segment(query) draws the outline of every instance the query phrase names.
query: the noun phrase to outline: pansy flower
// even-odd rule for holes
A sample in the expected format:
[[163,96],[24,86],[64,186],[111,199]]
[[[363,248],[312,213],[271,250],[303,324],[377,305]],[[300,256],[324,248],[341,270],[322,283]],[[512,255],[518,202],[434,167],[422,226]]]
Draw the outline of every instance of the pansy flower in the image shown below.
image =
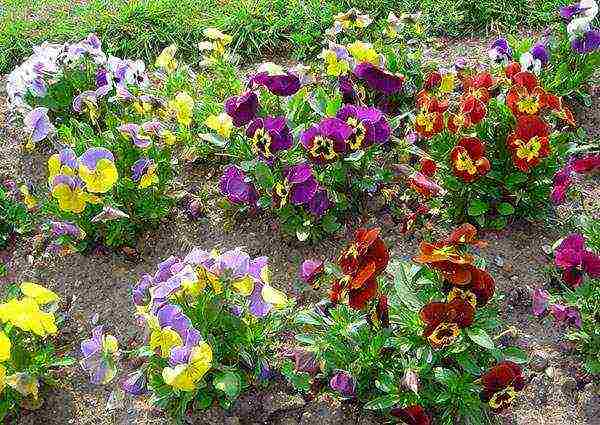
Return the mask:
[[209,128],[217,132],[220,137],[226,140],[230,137],[232,131],[233,125],[233,121],[230,116],[225,113],[222,113],[218,115],[212,115],[207,118],[204,124]]
[[474,307],[480,307],[486,305],[492,298],[495,292],[495,283],[493,278],[487,271],[471,266],[470,271],[471,278],[467,284],[463,285],[452,286],[448,294],[447,301],[450,302],[456,298],[461,298],[466,300]]
[[443,113],[446,109],[446,105],[441,103],[436,99],[425,92],[421,92],[417,99],[418,112],[415,118],[415,130],[420,137],[429,138],[441,132],[444,128],[444,118]]
[[366,148],[374,144],[383,144],[388,141],[391,133],[391,129],[384,114],[376,108],[368,107],[362,107],[351,105],[346,105],[339,110],[336,117],[345,122],[354,129],[354,133],[349,141],[349,145],[352,150],[357,150],[362,148]]
[[389,261],[389,253],[385,244],[379,235],[381,230],[377,228],[371,229],[360,228],[356,233],[354,241],[342,253],[336,262],[340,267],[344,276],[333,283],[330,295],[330,299],[334,302],[341,302],[347,298],[348,304],[355,309],[363,309],[369,301],[375,298],[377,294],[377,278],[385,269]]
[[345,46],[329,42],[329,46],[321,52],[320,57],[325,61],[327,75],[337,77],[343,76],[347,75],[351,68],[351,58],[349,53]]
[[183,347],[178,349],[174,349],[169,359],[169,366],[164,368],[162,372],[162,378],[167,385],[182,391],[192,391],[196,389],[199,382],[210,369],[213,357],[211,346],[203,341],[196,345]]
[[520,170],[524,172],[529,172],[531,168],[536,166],[540,163],[541,159],[546,157],[550,154],[549,133],[549,126],[537,116],[529,115],[523,115],[518,118],[516,130],[508,136],[507,143],[508,147],[512,154],[514,164]]
[[124,137],[129,138],[133,141],[134,145],[138,147],[143,149],[147,148],[152,144],[152,140],[149,134],[145,133],[140,125],[133,123],[127,123],[119,126],[118,130]]
[[556,266],[563,270],[563,280],[568,284],[574,288],[578,287],[583,281],[584,275],[587,274],[593,278],[600,278],[600,256],[591,251],[586,248],[584,237],[580,234],[571,234],[562,241],[555,251],[555,257],[554,261]]
[[471,76],[467,76],[462,79],[462,81],[464,92],[463,96],[471,96],[486,103],[490,100],[490,92],[496,83],[490,72],[485,72],[481,72]]
[[317,278],[322,274],[324,270],[324,266],[323,261],[318,260],[314,260],[308,259],[303,262],[300,269],[299,274],[300,278],[306,283],[312,285]]
[[375,66],[381,66],[382,60],[380,56],[370,43],[366,43],[361,41],[355,41],[347,46],[348,51],[351,55],[356,63],[369,63]]
[[201,42],[198,46],[200,50],[211,50],[220,55],[225,54],[225,48],[233,41],[233,37],[220,31],[219,29],[210,27],[203,30],[203,36],[212,41]]
[[271,160],[277,152],[291,148],[293,144],[293,138],[290,130],[284,117],[269,117],[265,118],[256,118],[248,127],[246,131],[247,137],[251,139],[252,150],[258,155],[267,160]]
[[362,29],[367,27],[373,22],[368,14],[361,14],[356,8],[350,8],[347,12],[335,14],[334,21],[339,22],[344,29],[351,29],[355,28]]
[[432,198],[430,197],[436,196],[443,192],[443,188],[439,185],[427,175],[421,172],[403,172],[406,176],[409,187],[419,194],[427,198]]
[[89,148],[79,157],[79,175],[86,185],[86,189],[90,192],[95,193],[107,193],[114,185],[118,178],[118,173],[115,164],[113,155],[107,148]]
[[348,372],[340,371],[335,374],[331,377],[329,384],[332,390],[337,392],[344,397],[350,398],[355,396],[356,386],[356,382],[352,376]]
[[178,123],[188,128],[191,125],[192,121],[193,112],[195,104],[194,99],[186,92],[180,92],[176,94],[175,98],[168,103],[169,109],[174,112]]
[[550,198],[554,204],[560,205],[565,201],[568,189],[571,187],[573,181],[572,176],[573,172],[572,165],[569,163],[562,169],[555,174],[553,178],[553,187],[550,196]]
[[596,153],[592,153],[572,161],[572,168],[574,172],[583,174],[590,173],[600,170],[600,154]]
[[405,77],[401,75],[392,74],[385,71],[381,68],[368,62],[364,62],[357,65],[354,70],[356,77],[362,80],[372,89],[386,96],[400,93],[404,85]]
[[181,310],[178,306],[171,304],[163,304],[156,312],[155,316],[150,314],[146,315],[146,320],[151,332],[148,344],[151,349],[161,356],[165,358],[169,357],[173,348],[180,347],[187,345],[192,345],[198,342],[200,338],[199,333],[193,328],[190,320]]
[[493,61],[497,63],[501,63],[509,61],[512,57],[512,50],[509,45],[507,39],[501,38],[493,42],[488,51],[489,58]]
[[447,303],[441,302],[432,302],[423,307],[419,314],[420,317],[426,326],[423,335],[429,342],[433,348],[437,349],[449,346],[457,339],[460,334],[461,329],[468,327],[473,324],[474,318],[475,310],[471,304],[463,298],[458,297]]
[[143,189],[151,186],[159,182],[159,179],[156,173],[157,167],[153,159],[145,158],[140,158],[135,162],[131,168],[133,181],[138,184],[138,188]]
[[585,54],[593,52],[600,50],[600,30],[596,29],[588,29],[575,36],[571,42],[571,48],[576,52],[581,54]]
[[121,383],[121,388],[127,393],[134,396],[139,396],[145,394],[147,391],[147,378],[144,370],[138,370],[129,374]]
[[517,118],[523,115],[537,115],[546,105],[546,92],[539,85],[537,79],[534,74],[526,71],[521,71],[511,77],[512,82],[512,86],[506,97],[506,104]]
[[475,137],[465,137],[460,140],[456,147],[451,151],[450,158],[452,165],[453,173],[462,180],[468,183],[476,180],[487,173],[490,169],[490,165],[489,161],[485,156],[485,146],[482,141]]
[[430,417],[421,406],[417,405],[413,405],[402,408],[399,407],[391,409],[390,414],[395,417],[399,418],[404,423],[407,425],[431,425],[432,422]]
[[48,335],[53,335],[57,333],[57,327],[55,317],[53,313],[43,311],[34,297],[25,296],[23,299],[12,299],[7,302],[0,305],[0,321],[7,322],[20,329],[27,332],[31,332],[41,337],[45,337]]
[[504,361],[497,364],[481,377],[481,381],[483,386],[483,390],[480,394],[482,401],[489,404],[490,408],[495,412],[499,412],[507,408],[516,397],[518,392],[522,390],[525,386],[525,380],[522,374],[521,368],[515,363],[510,361]]
[[258,195],[254,185],[251,181],[241,169],[233,165],[229,165],[225,170],[224,173],[219,182],[219,187],[222,194],[224,196],[231,202],[235,204],[248,205],[255,206],[258,199]]
[[163,49],[157,58],[155,64],[158,68],[162,69],[168,73],[172,73],[176,70],[178,65],[175,59],[175,55],[177,51],[177,45],[173,44]]
[[302,133],[301,138],[301,142],[313,161],[328,162],[336,160],[339,155],[347,150],[347,145],[349,140],[354,133],[354,129],[345,122],[337,118],[324,118],[318,125],[314,125]]
[[282,292],[270,285],[270,272],[268,266],[268,257],[258,257],[250,262],[248,272],[254,281],[254,286],[249,297],[249,304],[248,308],[250,313],[256,317],[264,317],[273,309],[283,308],[288,302],[287,296]]
[[291,96],[300,90],[301,86],[300,78],[296,75],[288,71],[284,71],[282,67],[271,62],[260,65],[257,71],[257,74],[252,77],[250,82],[253,86],[255,84],[264,87],[277,96]]
[[79,161],[74,151],[70,148],[65,148],[58,153],[50,156],[48,162],[49,182],[51,183],[55,176],[61,175],[74,176],[79,168]]
[[77,177],[73,177],[66,175],[59,175],[52,178],[51,191],[52,197],[57,199],[59,207],[62,211],[77,213],[83,212],[88,202],[97,202],[96,198],[90,196],[84,189],[84,184],[82,180]]
[[232,119],[234,126],[238,127],[242,127],[251,122],[256,116],[259,105],[257,94],[253,91],[248,91],[238,96],[233,96],[226,100],[225,105],[225,111]]
[[84,113],[88,115],[91,122],[96,122],[100,116],[98,101],[102,97],[107,93],[104,87],[103,87],[95,91],[90,90],[82,92],[74,98],[72,105],[72,110],[80,114]]
[[305,162],[285,169],[284,174],[284,181],[276,184],[273,195],[275,204],[282,208],[288,201],[294,205],[301,205],[309,203],[313,198],[319,189],[319,185],[313,174],[313,170],[309,163]]
[[115,337],[104,333],[103,326],[97,326],[92,331],[92,337],[81,342],[81,352],[83,357],[80,363],[82,367],[89,375],[91,384],[102,385],[110,383],[116,375],[117,371],[117,363],[119,356],[119,350],[118,343]]
[[430,243],[424,241],[420,244],[418,256],[413,259],[415,262],[429,265],[440,272],[444,278],[454,285],[464,285],[470,282],[472,278],[471,272],[474,259],[472,255],[463,252],[455,245],[445,242]]
[[29,147],[45,139],[55,131],[55,129],[48,116],[48,108],[42,107],[37,107],[28,112],[23,119],[25,133],[27,136]]

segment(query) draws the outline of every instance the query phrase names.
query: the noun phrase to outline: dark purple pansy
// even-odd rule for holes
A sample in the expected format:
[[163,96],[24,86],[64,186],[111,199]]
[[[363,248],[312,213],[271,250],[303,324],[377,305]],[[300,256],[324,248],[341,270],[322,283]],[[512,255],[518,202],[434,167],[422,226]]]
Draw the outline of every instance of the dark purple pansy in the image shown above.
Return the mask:
[[540,61],[543,67],[544,66],[549,62],[549,56],[550,54],[548,49],[545,44],[541,43],[537,43],[532,47],[531,51],[530,51],[534,59],[536,59]]
[[277,152],[291,148],[293,143],[293,138],[290,130],[284,117],[269,117],[265,118],[257,118],[247,127],[246,136],[252,139],[252,147],[254,152],[263,158],[268,160],[272,158]]
[[135,396],[144,395],[147,391],[147,381],[146,376],[143,370],[139,370],[131,373],[123,380],[121,384],[121,388],[127,393]]
[[370,107],[363,107],[351,105],[346,105],[338,111],[337,117],[353,128],[354,133],[349,142],[351,149],[357,150],[363,147],[368,147],[374,144],[383,144],[388,141],[391,133],[391,129],[384,114],[376,108]]
[[317,125],[311,127],[302,133],[301,138],[301,143],[308,152],[313,160],[317,161],[326,162],[335,160],[339,154],[346,151],[348,142],[354,133],[354,129],[346,123],[338,118],[326,118]]
[[295,205],[307,204],[316,194],[318,187],[318,183],[313,175],[313,171],[309,163],[305,162],[288,168],[284,172],[284,185],[280,184],[276,186],[274,195],[276,199],[278,198],[279,203],[282,207],[288,201]]
[[225,111],[232,119],[234,126],[238,127],[242,127],[251,122],[255,118],[259,106],[257,93],[251,91],[247,91],[241,95],[232,97],[226,100],[225,105]]
[[300,277],[305,283],[313,285],[315,279],[323,272],[324,268],[323,261],[317,260],[309,260],[304,261],[301,266],[299,273]]
[[581,234],[571,234],[562,241],[555,252],[555,265],[563,270],[563,278],[566,283],[573,287],[577,287],[583,282],[583,278],[586,273],[593,278],[600,278],[600,256],[585,248],[585,240]]
[[364,62],[357,65],[354,70],[356,77],[364,81],[370,88],[379,92],[385,96],[389,96],[398,93],[402,90],[404,83],[404,76],[389,73],[378,67],[368,62]]
[[571,45],[572,49],[577,53],[584,54],[592,52],[600,49],[600,30],[594,29],[590,29],[582,34],[582,35],[572,40]]
[[301,87],[301,82],[298,76],[288,71],[284,72],[271,73],[266,70],[259,69],[258,73],[252,77],[250,83],[262,86],[264,87],[272,93],[278,96],[290,96],[298,92]]
[[337,373],[331,378],[330,383],[330,387],[335,391],[339,392],[342,396],[347,397],[354,397],[355,393],[356,385],[354,378],[348,373],[343,371]]
[[340,76],[338,80],[339,89],[342,96],[342,102],[345,104],[353,104],[357,102],[358,98],[357,93],[355,89],[351,79],[347,76]]
[[313,197],[309,202],[308,206],[311,213],[312,214],[317,217],[321,217],[331,206],[331,202],[328,195],[326,189],[319,187]]
[[569,307],[559,304],[554,304],[550,306],[550,311],[554,318],[558,322],[563,322],[581,329],[582,323],[582,319],[580,313],[577,308],[573,307]]
[[554,175],[553,182],[553,188],[550,196],[553,203],[558,205],[562,204],[565,200],[566,194],[572,183],[572,168],[570,164],[561,170]]
[[505,38],[499,38],[491,45],[489,51],[488,49],[488,54],[491,59],[495,62],[504,62],[510,60],[512,57],[512,50],[509,45],[508,42]]
[[576,16],[580,14],[583,10],[580,6],[579,3],[569,5],[565,6],[559,8],[559,14],[562,19],[567,23],[571,22],[575,17]]
[[233,165],[229,165],[226,169],[220,180],[219,186],[222,194],[232,203],[256,206],[256,204],[258,197],[256,190],[253,184],[241,169]]

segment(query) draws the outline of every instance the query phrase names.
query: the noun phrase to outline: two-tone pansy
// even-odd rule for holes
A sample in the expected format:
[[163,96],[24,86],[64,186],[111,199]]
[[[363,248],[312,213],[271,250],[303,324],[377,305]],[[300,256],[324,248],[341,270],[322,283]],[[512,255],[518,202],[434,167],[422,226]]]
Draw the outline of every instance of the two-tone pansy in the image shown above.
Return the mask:
[[336,117],[345,122],[354,130],[348,144],[351,150],[357,150],[368,147],[374,144],[383,144],[387,142],[391,134],[391,129],[384,114],[378,109],[371,107],[363,107],[351,105],[346,105],[339,110]]
[[82,357],[80,364],[84,371],[88,373],[91,383],[97,385],[105,385],[111,382],[117,374],[117,365],[120,355],[117,339],[113,336],[105,333],[102,325],[93,328],[91,338],[81,342],[81,349]]
[[251,139],[251,146],[254,153],[267,161],[271,161],[278,152],[284,150],[291,148],[293,144],[293,138],[285,117],[268,117],[264,118],[256,118],[248,127],[246,131],[247,137]]
[[319,56],[324,60],[327,75],[335,77],[338,77],[347,75],[351,69],[351,64],[352,60],[349,51],[345,46],[334,43],[330,41],[327,49],[324,49]]
[[481,377],[481,381],[483,389],[480,395],[482,401],[488,404],[493,411],[500,412],[509,406],[516,397],[519,391],[523,390],[526,384],[521,369],[516,363],[509,361],[503,361],[493,367]]
[[87,190],[92,193],[105,193],[112,189],[118,178],[118,172],[115,163],[114,155],[106,148],[88,148],[79,158],[79,176],[83,181]]
[[84,183],[80,178],[62,174],[53,177],[50,190],[52,197],[58,201],[58,205],[61,210],[66,212],[70,212],[78,214],[84,211],[87,203],[98,203],[98,198],[86,192]]
[[440,102],[434,97],[425,92],[421,92],[417,98],[418,111],[415,117],[415,121],[414,125],[416,133],[420,136],[426,139],[431,137],[443,131],[445,123],[444,122],[444,113],[448,107],[447,102]]
[[437,349],[449,346],[460,336],[461,330],[468,327],[473,324],[475,312],[474,307],[467,300],[457,297],[448,302],[432,302],[424,306],[420,312],[419,315],[425,326],[423,334],[433,348]]
[[199,341],[195,344],[173,349],[168,361],[169,365],[162,370],[162,378],[166,384],[176,389],[183,391],[194,391],[204,376],[210,369],[213,358],[213,354],[210,345],[203,341]]
[[465,137],[460,140],[450,153],[450,159],[454,175],[463,181],[468,183],[476,180],[487,173],[490,169],[490,162],[485,156],[485,146],[482,141],[475,137]]
[[538,80],[534,74],[526,71],[521,71],[511,76],[512,85],[506,97],[506,104],[517,118],[524,115],[538,115],[546,106],[546,99],[547,95],[543,88],[539,86]]
[[42,107],[36,107],[26,114],[23,119],[24,127],[24,131],[27,138],[26,147],[32,149],[35,145],[37,143],[44,140],[55,132],[55,128],[48,115],[48,108]]
[[79,168],[79,161],[74,151],[70,148],[65,148],[58,153],[51,155],[48,160],[48,170],[49,176],[48,180],[51,185],[53,180],[57,175],[75,176]]
[[146,157],[138,159],[131,168],[132,176],[132,180],[137,183],[139,189],[143,189],[147,188],[155,184],[159,183],[159,179],[157,173],[157,166],[153,159],[145,158]]
[[273,194],[275,205],[280,208],[286,205],[288,202],[294,205],[301,205],[308,204],[313,198],[319,189],[319,185],[314,176],[312,167],[307,161],[287,168],[284,171],[283,182],[279,182],[274,186]]
[[362,62],[357,65],[354,70],[356,77],[365,82],[367,86],[385,96],[389,96],[400,93],[403,89],[405,78],[403,75],[389,73],[382,68],[369,62]]
[[565,282],[572,287],[575,288],[581,285],[586,274],[592,278],[600,278],[600,256],[586,247],[584,237],[580,234],[574,233],[563,239],[555,251],[555,257],[554,261],[555,265],[563,271],[562,275]]
[[550,155],[549,126],[540,117],[533,115],[523,115],[518,118],[516,129],[511,133],[507,139],[507,146],[512,155],[514,165],[520,170],[524,172],[528,172],[534,167],[538,165],[542,159]]
[[312,126],[301,134],[300,139],[309,156],[313,161],[324,162],[331,162],[337,160],[341,154],[347,151],[348,143],[350,139],[355,133],[354,129],[344,121],[338,118],[331,117],[323,119],[319,124]]

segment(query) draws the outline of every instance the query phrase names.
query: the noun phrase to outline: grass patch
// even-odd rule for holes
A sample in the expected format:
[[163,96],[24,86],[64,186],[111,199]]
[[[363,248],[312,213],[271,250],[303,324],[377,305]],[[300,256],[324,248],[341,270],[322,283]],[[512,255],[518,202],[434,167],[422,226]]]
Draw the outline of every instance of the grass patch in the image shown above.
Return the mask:
[[199,56],[195,45],[202,40],[202,30],[213,25],[235,36],[235,51],[246,61],[256,61],[258,57],[282,56],[297,59],[306,59],[321,50],[322,32],[331,25],[333,15],[354,6],[369,14],[382,26],[390,10],[399,15],[403,12],[421,10],[424,14],[428,30],[435,35],[461,36],[486,30],[492,27],[510,30],[520,25],[539,27],[555,19],[557,6],[565,0],[512,0],[502,3],[492,0],[373,0],[367,3],[361,0],[106,0],[6,0],[0,8],[0,72],[6,73],[25,56],[31,53],[32,46],[47,40],[59,42],[79,40],[91,32],[99,34],[111,53],[127,57],[148,59],[159,49],[171,43],[177,43],[184,55],[193,61]]

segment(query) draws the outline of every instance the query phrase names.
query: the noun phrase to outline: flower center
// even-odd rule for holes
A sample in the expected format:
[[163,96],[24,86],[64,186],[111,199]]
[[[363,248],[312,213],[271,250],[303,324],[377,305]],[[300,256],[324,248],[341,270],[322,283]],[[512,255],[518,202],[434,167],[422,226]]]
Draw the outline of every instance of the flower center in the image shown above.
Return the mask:
[[357,118],[353,117],[349,117],[347,122],[354,130],[354,137],[350,140],[349,145],[352,150],[357,150],[361,147],[366,135],[366,130],[363,124],[359,122]]
[[289,188],[285,185],[279,182],[275,185],[274,191],[275,190],[276,195],[280,198],[280,202],[279,203],[281,208],[287,203],[287,199],[289,194]]
[[493,409],[501,409],[505,407],[511,403],[515,398],[517,394],[516,390],[512,386],[508,386],[508,387],[501,391],[494,394],[492,398],[490,399],[489,404]]
[[314,158],[322,157],[326,160],[330,160],[338,156],[334,149],[334,141],[330,139],[319,136],[314,138],[312,149],[311,147],[309,151]]
[[436,328],[433,332],[428,338],[434,347],[441,348],[450,345],[456,338],[460,334],[460,329],[456,323],[450,323],[444,322],[439,325]]
[[258,128],[255,133],[252,140],[252,147],[254,152],[263,154],[267,158],[268,158],[273,156],[270,149],[272,141],[270,134],[263,128]]
[[516,140],[516,143],[518,146],[516,153],[517,157],[521,159],[526,159],[530,161],[538,157],[541,149],[541,138],[535,136],[526,142],[520,140]]
[[454,299],[459,298],[468,301],[474,308],[477,304],[477,299],[474,293],[468,290],[463,290],[454,286],[449,293],[447,299],[448,304]]
[[421,111],[416,117],[416,122],[420,127],[424,128],[426,132],[430,132],[434,129],[434,124],[435,114],[430,112]]
[[456,160],[456,166],[457,170],[461,171],[465,171],[470,174],[473,175],[477,173],[477,169],[475,165],[469,155],[465,152],[460,152]]
[[539,100],[537,96],[523,96],[517,103],[518,110],[521,112],[532,115],[537,113],[540,108]]

